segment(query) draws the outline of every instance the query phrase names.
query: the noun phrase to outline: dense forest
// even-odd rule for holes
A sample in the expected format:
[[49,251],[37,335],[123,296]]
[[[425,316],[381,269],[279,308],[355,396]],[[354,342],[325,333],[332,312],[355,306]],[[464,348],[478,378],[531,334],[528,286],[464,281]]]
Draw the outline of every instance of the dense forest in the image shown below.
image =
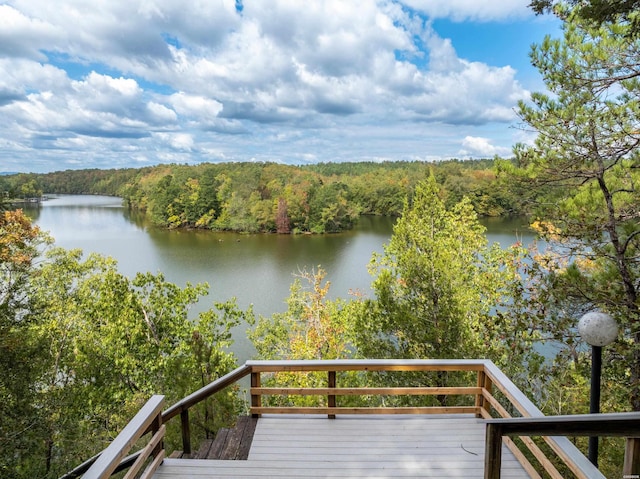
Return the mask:
[[[556,9],[564,24],[563,38],[534,46],[531,57],[548,90],[519,105],[517,113],[527,128],[539,133],[530,144],[514,146],[514,159],[472,162],[323,164],[297,167],[275,164],[235,164],[169,165],[127,170],[92,170],[0,177],[0,190],[5,192],[0,213],[0,423],[0,476],[10,478],[56,478],[103,448],[151,394],[162,392],[170,403],[231,370],[237,361],[228,350],[231,328],[245,323],[260,358],[430,358],[475,357],[493,359],[546,414],[575,414],[589,411],[590,350],[576,331],[577,319],[593,309],[610,314],[620,327],[619,339],[603,349],[602,412],[640,411],[640,133],[640,44],[637,37],[637,12],[598,16],[575,0]],[[160,274],[139,273],[133,279],[120,274],[113,259],[55,248],[50,238],[7,200],[37,196],[43,192],[121,195],[130,207],[144,210],[157,225],[244,231],[328,233],[349,227],[362,213],[399,216],[385,251],[372,257],[370,267],[373,298],[328,299],[330,280],[323,269],[302,272],[292,285],[287,310],[266,319],[238,309],[233,301],[216,304],[195,318],[189,315],[189,308],[208,292],[208,285],[173,286]],[[520,244],[506,250],[488,244],[477,215],[528,214],[542,242],[527,248]],[[195,413],[194,438],[209,437],[247,406],[241,394],[232,389]],[[618,439],[601,440],[600,468],[607,477],[620,477],[623,445]],[[537,346],[552,341],[557,355],[543,358]],[[177,431],[168,431],[167,448],[177,444]],[[540,9],[552,8],[557,1],[534,1]],[[585,451],[586,439],[574,440]]]
[[416,184],[433,172],[441,185],[447,204],[452,205],[464,197],[469,198],[480,216],[520,215],[524,213],[522,196],[497,178],[493,160],[461,161],[453,160],[439,163],[412,162],[362,163],[326,163],[304,166],[293,166],[271,163],[235,163],[188,165],[167,165],[138,169],[114,170],[71,170],[40,175],[24,174],[0,178],[0,189],[13,198],[36,196],[41,193],[103,194],[121,196],[130,208],[144,211],[154,224],[172,228],[199,228],[223,231],[295,233],[330,233],[352,228],[360,215],[380,215],[399,216],[406,198],[410,198]]

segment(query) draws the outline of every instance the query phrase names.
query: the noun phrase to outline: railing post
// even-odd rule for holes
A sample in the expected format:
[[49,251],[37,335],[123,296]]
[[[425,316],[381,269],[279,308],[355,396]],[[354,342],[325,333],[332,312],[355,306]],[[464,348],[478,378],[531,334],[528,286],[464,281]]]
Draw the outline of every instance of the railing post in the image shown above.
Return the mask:
[[[480,393],[476,395],[475,402],[475,406],[481,410],[485,408],[485,400],[481,390]],[[477,387],[483,388],[485,384],[486,375],[484,370],[479,370],[477,376]],[[476,417],[482,417],[481,412],[476,413]]]
[[[152,424],[151,429],[151,436],[155,435],[159,431],[163,424],[162,411],[159,411]],[[164,440],[161,440],[152,451],[152,456],[157,457],[161,452],[164,448]]]
[[[251,372],[251,388],[260,388],[261,384],[260,372]],[[261,395],[257,394],[251,394],[251,408],[257,407],[261,407]],[[252,414],[252,417],[259,418],[261,414]]]
[[[336,388],[336,371],[328,371],[328,388]],[[327,397],[328,403],[327,403],[329,408],[336,408],[336,396],[331,394]],[[330,419],[335,419],[335,414],[329,414],[328,417]]]
[[623,474],[624,477],[633,478],[640,478],[640,438],[626,438],[625,453],[624,457]]
[[502,439],[503,433],[501,425],[489,423],[486,428],[485,461],[484,479],[500,479],[501,469]]
[[183,451],[183,455],[191,455],[190,427],[189,416],[189,411],[190,410],[186,409],[180,412],[182,437]]

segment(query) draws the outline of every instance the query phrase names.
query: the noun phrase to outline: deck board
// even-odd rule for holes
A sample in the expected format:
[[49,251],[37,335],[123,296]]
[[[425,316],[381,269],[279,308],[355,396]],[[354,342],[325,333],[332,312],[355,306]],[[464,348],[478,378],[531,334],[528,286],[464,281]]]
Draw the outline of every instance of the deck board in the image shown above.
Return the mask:
[[[155,479],[207,479],[233,477],[250,479],[270,477],[329,478],[483,478],[485,422],[470,416],[375,416],[339,416],[335,419],[309,416],[297,417],[270,416],[259,419],[247,461],[230,461],[166,459],[154,476]],[[528,478],[527,474],[508,449],[503,449],[502,477],[506,479]]]

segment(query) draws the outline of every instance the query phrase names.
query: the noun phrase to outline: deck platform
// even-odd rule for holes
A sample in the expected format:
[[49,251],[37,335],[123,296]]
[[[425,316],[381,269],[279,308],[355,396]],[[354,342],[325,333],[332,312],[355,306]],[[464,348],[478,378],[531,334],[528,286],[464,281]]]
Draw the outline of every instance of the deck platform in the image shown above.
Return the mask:
[[[325,416],[278,416],[262,416],[258,421],[247,460],[236,461],[183,459],[165,459],[153,477],[157,479],[270,478],[445,478],[484,478],[485,422],[470,415],[339,416],[335,419],[329,419]],[[530,477],[508,449],[504,446],[502,464],[502,478],[517,479]]]

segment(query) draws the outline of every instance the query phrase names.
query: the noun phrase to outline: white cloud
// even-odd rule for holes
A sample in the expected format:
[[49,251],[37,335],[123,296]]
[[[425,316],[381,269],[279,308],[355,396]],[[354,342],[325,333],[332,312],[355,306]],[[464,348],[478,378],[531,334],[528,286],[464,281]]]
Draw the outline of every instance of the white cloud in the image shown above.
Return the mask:
[[170,96],[170,101],[178,114],[190,117],[194,117],[200,119],[205,119],[215,117],[222,109],[222,104],[215,100],[199,95],[191,95],[183,92],[179,92]]
[[[440,36],[431,27],[432,18],[469,19],[487,21],[527,15],[526,1],[489,2],[454,0],[346,0],[278,0],[245,2],[242,12],[237,12],[235,0],[208,0],[204,2],[176,2],[172,0],[57,0],[12,0],[10,5],[0,5],[0,138],[9,138],[24,150],[56,154],[55,147],[78,151],[78,157],[114,157],[116,152],[130,152],[130,158],[190,160],[188,155],[232,159],[264,158],[303,161],[329,159],[422,158],[455,156],[461,145],[445,134],[437,140],[442,153],[425,151],[425,145],[435,149],[434,132],[470,127],[454,137],[481,138],[471,129],[492,123],[507,125],[514,120],[513,106],[528,95],[512,67],[459,58],[453,40]],[[470,140],[463,148],[472,153],[483,146]],[[370,138],[371,130],[385,141]],[[402,138],[405,131],[412,131],[411,139]],[[13,150],[0,155],[1,163]]]
[[176,112],[169,108],[161,104],[152,101],[147,103],[147,108],[151,117],[155,123],[163,124],[168,123],[174,123],[177,119]]
[[460,155],[465,156],[490,158],[496,155],[509,155],[511,152],[511,148],[495,146],[491,144],[491,140],[487,138],[467,136],[462,140],[462,148],[459,152]]
[[29,57],[37,59],[44,59],[44,56],[38,51],[43,45],[55,43],[63,36],[62,30],[45,21],[26,15],[19,10],[9,5],[3,4],[0,7],[0,55],[11,57]]
[[433,18],[449,18],[455,21],[471,20],[482,21],[489,21],[504,20],[510,18],[520,18],[531,15],[531,11],[528,7],[530,0],[501,0],[497,1],[487,0],[402,0],[402,3],[426,14]]
[[192,135],[185,133],[158,133],[154,135],[154,136],[167,145],[176,150],[191,151],[194,146],[194,141]]

